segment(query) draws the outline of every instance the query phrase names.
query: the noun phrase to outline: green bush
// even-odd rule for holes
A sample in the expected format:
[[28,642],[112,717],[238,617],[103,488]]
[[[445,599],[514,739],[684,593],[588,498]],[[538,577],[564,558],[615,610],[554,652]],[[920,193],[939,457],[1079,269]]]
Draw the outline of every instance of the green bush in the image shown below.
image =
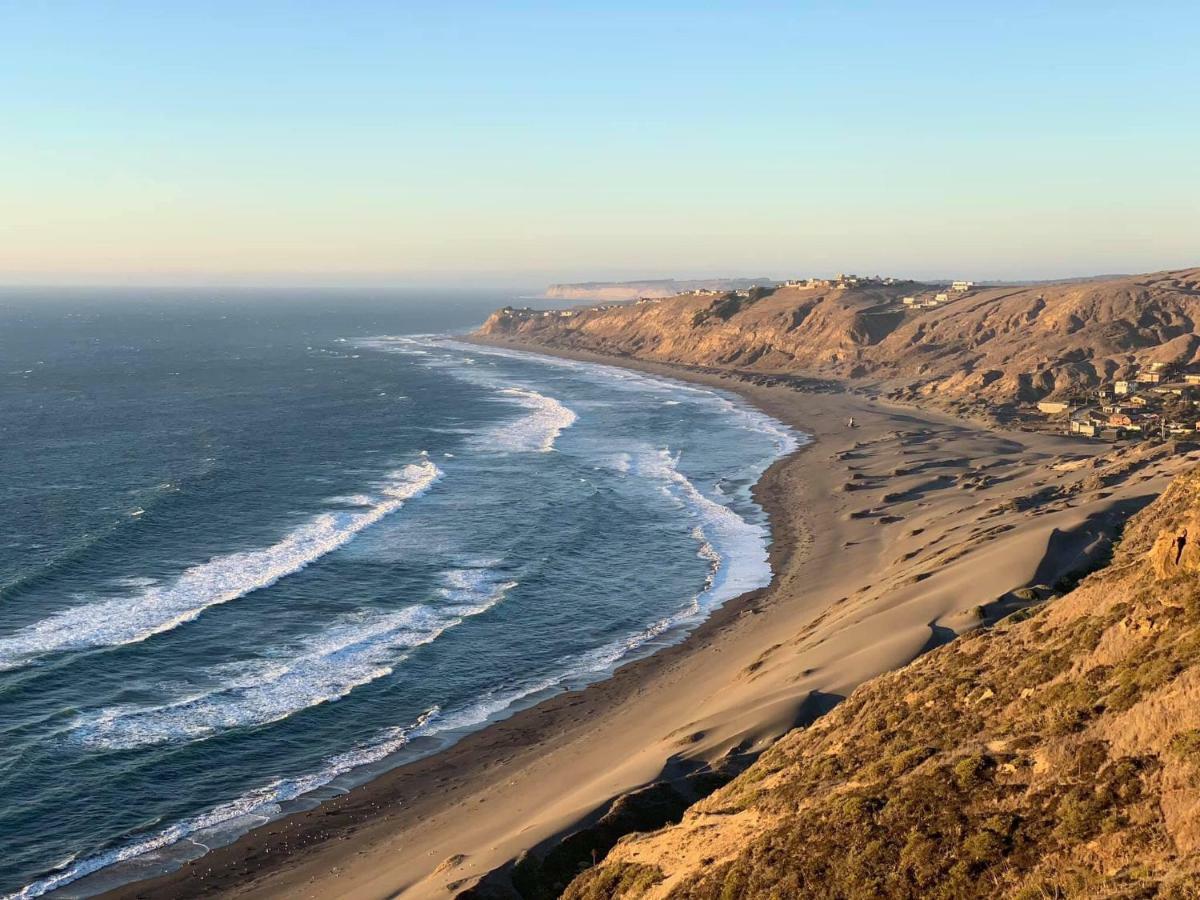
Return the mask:
[[1058,824],[1055,830],[1060,839],[1065,841],[1082,840],[1090,837],[1100,830],[1103,818],[1103,806],[1095,796],[1081,790],[1070,794],[1060,801],[1057,811]]
[[986,779],[987,775],[993,764],[990,758],[981,754],[977,754],[962,759],[953,766],[953,773],[955,782],[962,790],[966,791],[980,784]]
[[1176,756],[1193,765],[1200,765],[1200,729],[1189,729],[1180,732],[1173,736],[1168,746],[1169,751]]

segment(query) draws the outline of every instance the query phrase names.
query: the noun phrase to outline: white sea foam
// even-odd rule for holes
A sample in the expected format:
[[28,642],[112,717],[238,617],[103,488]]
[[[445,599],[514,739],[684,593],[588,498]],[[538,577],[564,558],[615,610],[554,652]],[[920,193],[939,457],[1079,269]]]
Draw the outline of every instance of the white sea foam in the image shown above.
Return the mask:
[[767,531],[763,525],[746,521],[732,509],[706,496],[678,469],[679,457],[665,449],[653,450],[648,448],[634,457],[633,474],[659,481],[663,493],[675,500],[696,522],[691,531],[699,546],[698,554],[710,562],[711,568],[704,591],[696,600],[696,612],[707,610],[747,591],[764,586],[770,581],[771,573],[766,549]]
[[807,435],[799,434],[778,420],[743,402],[731,400],[726,397],[714,395],[722,409],[741,421],[746,428],[766,435],[772,438],[775,445],[775,451],[778,456],[789,454],[801,446],[808,443],[810,439]]
[[208,673],[213,680],[222,679],[220,687],[161,705],[111,708],[81,715],[73,722],[71,737],[82,744],[104,750],[122,750],[150,744],[203,739],[233,728],[257,726],[281,720],[316,705],[341,699],[355,689],[391,674],[413,649],[436,640],[442,633],[499,604],[517,582],[503,581],[491,569],[454,569],[443,574],[444,587],[438,592],[447,605],[418,605],[396,612],[367,614],[343,621],[291,648],[277,649],[256,660]]
[[399,509],[408,500],[425,492],[443,473],[426,458],[395,471],[379,484],[374,504],[360,511],[328,512],[312,518],[269,547],[219,556],[184,571],[174,582],[164,586],[147,587],[137,594],[69,608],[0,639],[0,670],[18,667],[38,656],[57,652],[136,643],[195,619],[207,609],[268,586],[349,542],[358,533]]
[[[278,779],[239,798],[130,843],[122,847],[81,860],[32,883],[2,900],[32,900],[108,867],[155,852],[189,838],[209,845],[220,843],[206,835],[222,835],[225,839],[281,815],[281,805],[317,790],[349,772],[379,762],[403,749],[413,738],[457,730],[472,729],[498,717],[518,704],[546,693],[573,679],[587,679],[611,668],[624,657],[682,620],[682,613],[657,622],[641,632],[578,655],[562,658],[555,673],[506,690],[494,690],[459,708],[445,712],[434,705],[410,725],[382,730],[372,741],[327,759],[319,770],[306,776]],[[477,571],[465,569],[448,572],[440,595],[459,606],[471,607],[479,585],[488,579]],[[498,585],[502,593],[514,586],[511,582]]]
[[412,354],[420,347],[453,352],[457,354],[467,353],[528,362],[533,361],[540,365],[579,373],[594,381],[602,381],[611,386],[655,393],[669,393],[719,396],[716,392],[677,380],[645,374],[626,368],[498,347],[472,344],[437,335],[413,335],[409,336],[381,336],[362,340],[363,347]]
[[368,494],[354,494],[327,498],[324,502],[329,505],[363,507],[369,507],[375,505],[376,499]]
[[[669,395],[663,405],[678,405],[685,400],[714,406],[738,419],[750,430],[765,434],[773,438],[777,455],[786,455],[808,441],[807,436],[798,433],[774,418],[756,409],[738,398],[731,398],[727,393],[665,377],[646,374],[621,367],[545,355],[521,350],[472,344],[437,335],[383,336],[358,340],[361,347],[429,357],[428,364],[454,366],[460,358],[433,358],[430,350],[449,351],[456,354],[468,353],[522,361],[534,361],[543,366],[567,370],[620,389]],[[468,379],[475,373],[467,372]]]
[[[502,424],[475,435],[473,445],[484,450],[507,452],[548,452],[554,449],[554,443],[561,433],[577,421],[577,414],[556,399],[530,388],[513,384],[502,374],[476,366],[475,359],[464,354],[479,349],[471,345],[432,336],[382,336],[358,341],[362,347],[420,357],[422,365],[449,370],[456,379],[497,391],[498,400],[524,408],[528,413],[514,421]],[[452,433],[460,429],[441,429]]]
[[306,776],[278,779],[241,797],[118,848],[83,859],[30,884],[2,900],[31,900],[115,864],[157,851],[190,837],[199,842],[206,832],[233,832],[247,829],[280,815],[282,804],[321,788],[351,770],[375,763],[400,750],[416,735],[426,732],[440,710],[434,706],[408,726],[386,730],[374,741],[328,759],[319,770]]
[[152,586],[158,583],[157,579],[151,577],[140,576],[114,578],[113,583],[121,587],[128,588],[144,588]]
[[577,414],[557,400],[532,390],[512,387],[502,389],[499,393],[502,398],[530,411],[515,421],[498,426],[479,435],[476,441],[478,445],[487,449],[509,452],[548,452],[554,449],[554,443],[561,433],[577,420]]

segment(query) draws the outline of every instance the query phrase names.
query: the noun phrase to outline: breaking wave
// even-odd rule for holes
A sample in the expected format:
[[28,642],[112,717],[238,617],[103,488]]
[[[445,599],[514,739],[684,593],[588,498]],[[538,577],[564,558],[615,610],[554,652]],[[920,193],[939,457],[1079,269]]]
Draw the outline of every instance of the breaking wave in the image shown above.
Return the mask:
[[771,573],[766,546],[768,534],[765,526],[746,521],[732,509],[706,496],[678,469],[679,455],[672,455],[668,449],[646,450],[635,456],[630,464],[630,473],[660,482],[662,492],[680,505],[695,522],[691,533],[699,545],[698,554],[710,562],[710,571],[704,591],[696,598],[694,612],[709,609],[743,593],[769,584]]
[[236,799],[118,848],[83,859],[26,886],[4,900],[31,900],[113,865],[168,847],[190,837],[200,843],[200,837],[213,844],[277,817],[283,812],[281,805],[323,787],[351,770],[378,762],[403,748],[413,737],[426,732],[440,710],[433,706],[408,726],[386,730],[376,741],[329,758],[318,771],[305,776],[277,779]]
[[427,459],[392,472],[379,486],[373,504],[361,511],[329,512],[314,517],[270,547],[220,556],[188,569],[169,585],[145,588],[135,595],[69,608],[0,639],[0,670],[18,668],[37,656],[59,652],[136,643],[190,621],[212,606],[223,604],[270,585],[347,543],[358,533],[399,509],[406,501],[426,492],[442,475],[441,470]]
[[534,391],[520,388],[505,388],[499,392],[502,398],[531,411],[516,421],[499,426],[484,433],[477,438],[478,445],[487,449],[509,452],[548,452],[554,449],[554,443],[563,430],[571,426],[577,419],[577,415],[557,400]]
[[[561,433],[577,421],[577,414],[556,399],[529,388],[507,384],[504,376],[474,367],[475,359],[461,354],[478,350],[484,355],[499,355],[471,345],[432,336],[380,336],[361,340],[357,343],[365,348],[419,357],[422,365],[449,371],[455,378],[497,391],[500,400],[527,409],[528,413],[515,421],[499,425],[476,435],[472,443],[479,449],[504,452],[548,452],[554,449],[554,443]],[[460,354],[452,358],[443,354],[433,355],[430,350],[450,350]]]
[[342,698],[356,688],[390,675],[412,649],[434,641],[444,632],[500,603],[517,582],[500,580],[491,570],[455,569],[442,574],[445,586],[438,592],[449,605],[434,607],[420,604],[397,612],[362,615],[333,627],[289,650],[281,650],[250,662],[210,673],[215,679],[224,676],[228,679],[215,689],[164,705],[106,709],[77,718],[71,737],[88,746],[106,750],[122,750],[150,744],[204,739],[232,728],[256,726],[278,721],[306,709]]

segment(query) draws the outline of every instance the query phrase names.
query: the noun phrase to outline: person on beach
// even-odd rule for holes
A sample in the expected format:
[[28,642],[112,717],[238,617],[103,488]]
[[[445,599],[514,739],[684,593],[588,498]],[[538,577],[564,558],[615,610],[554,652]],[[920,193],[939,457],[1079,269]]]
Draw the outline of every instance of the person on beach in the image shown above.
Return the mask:
[[852,415],[848,420],[848,428],[855,428],[855,421]]

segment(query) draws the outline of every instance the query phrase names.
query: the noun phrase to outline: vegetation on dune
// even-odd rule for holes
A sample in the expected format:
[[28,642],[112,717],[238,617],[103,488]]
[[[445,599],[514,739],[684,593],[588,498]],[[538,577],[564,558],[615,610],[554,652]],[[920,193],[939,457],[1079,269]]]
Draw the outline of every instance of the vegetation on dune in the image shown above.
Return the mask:
[[749,900],[798,897],[895,898],[1200,897],[1200,472],[1184,476],[1131,522],[1111,564],[1039,611],[980,629],[856,690],[842,705],[807,729],[791,733],[730,784],[691,808],[678,825],[622,840],[600,865],[582,874],[566,889],[566,898],[664,897],[673,900]]

